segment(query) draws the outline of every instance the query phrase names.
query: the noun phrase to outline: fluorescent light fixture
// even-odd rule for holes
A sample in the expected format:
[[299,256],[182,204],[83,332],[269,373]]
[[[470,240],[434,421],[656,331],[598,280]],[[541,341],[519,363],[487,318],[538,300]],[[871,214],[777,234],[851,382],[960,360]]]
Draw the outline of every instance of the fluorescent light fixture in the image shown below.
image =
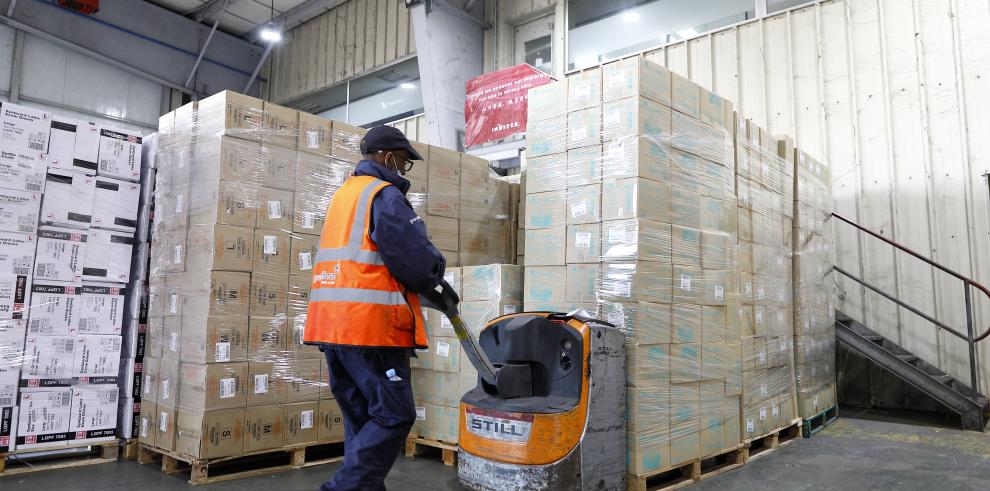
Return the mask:
[[639,21],[641,17],[638,12],[627,11],[623,12],[621,17],[624,22],[630,23],[634,23]]
[[410,82],[405,82],[400,84],[400,87],[403,89],[412,90],[410,89],[415,89],[416,85]]
[[700,34],[693,28],[688,28],[676,32],[682,39],[686,39],[694,37]]
[[272,43],[281,41],[282,37],[282,34],[276,30],[270,27],[265,27],[260,33],[261,39],[267,42]]

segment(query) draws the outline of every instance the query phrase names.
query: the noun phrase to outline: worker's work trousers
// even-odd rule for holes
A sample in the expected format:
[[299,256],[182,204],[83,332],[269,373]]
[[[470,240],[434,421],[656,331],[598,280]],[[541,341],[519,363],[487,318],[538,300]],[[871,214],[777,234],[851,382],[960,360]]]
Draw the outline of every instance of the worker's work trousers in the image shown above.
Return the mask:
[[322,346],[329,369],[331,390],[344,416],[345,440],[345,453],[343,465],[330,480],[322,485],[321,491],[343,491],[358,490],[376,491],[385,489],[384,480],[401,450],[416,417],[416,413],[410,379],[410,350],[392,349],[368,349],[333,346]]

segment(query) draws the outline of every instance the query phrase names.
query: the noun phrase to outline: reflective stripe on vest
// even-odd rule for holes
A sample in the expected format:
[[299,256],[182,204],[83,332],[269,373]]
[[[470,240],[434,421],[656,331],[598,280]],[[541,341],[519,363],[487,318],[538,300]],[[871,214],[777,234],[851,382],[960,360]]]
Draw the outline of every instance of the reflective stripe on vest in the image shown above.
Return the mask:
[[376,290],[353,288],[321,288],[310,291],[309,301],[332,302],[348,302],[363,303],[383,305],[406,305],[407,303],[402,293]]

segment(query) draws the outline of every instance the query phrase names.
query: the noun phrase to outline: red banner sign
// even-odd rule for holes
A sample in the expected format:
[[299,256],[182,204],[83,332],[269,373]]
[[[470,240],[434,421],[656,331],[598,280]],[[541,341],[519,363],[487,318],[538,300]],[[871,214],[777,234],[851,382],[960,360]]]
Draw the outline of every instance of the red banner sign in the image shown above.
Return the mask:
[[466,126],[465,143],[467,147],[501,139],[514,134],[525,132],[527,120],[528,89],[552,82],[550,76],[527,64],[521,64],[471,79],[466,85],[465,118]]

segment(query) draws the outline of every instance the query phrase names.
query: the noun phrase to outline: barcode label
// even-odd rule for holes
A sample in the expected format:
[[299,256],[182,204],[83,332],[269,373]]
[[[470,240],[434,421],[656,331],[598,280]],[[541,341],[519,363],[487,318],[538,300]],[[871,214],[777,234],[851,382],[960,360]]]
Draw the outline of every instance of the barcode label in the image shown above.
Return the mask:
[[517,307],[514,305],[506,305],[504,306],[503,307],[503,315],[513,314],[517,312]]
[[759,417],[761,421],[763,421],[767,419],[767,412],[765,407],[761,407],[759,410]]
[[35,229],[33,225],[28,225],[18,224],[17,226],[18,232],[28,233],[32,233],[36,230]]
[[236,389],[236,378],[226,378],[224,379],[220,379],[219,384],[219,394],[221,399],[234,397]]
[[437,348],[437,354],[444,357],[449,357],[450,345],[449,343],[442,341],[438,341]]
[[28,267],[18,267],[16,266],[12,268],[12,270],[13,274],[18,275],[29,275],[30,273],[30,268]]
[[268,201],[267,207],[268,209],[268,219],[282,219],[282,209],[280,201]]
[[298,257],[299,263],[299,270],[312,270],[312,259],[311,252],[307,251],[299,253]]
[[277,254],[277,236],[267,236],[267,235],[263,237],[263,254],[268,255],[272,255]]
[[715,285],[715,299],[716,301],[720,301],[724,300],[724,287],[721,285]]
[[314,417],[314,411],[312,410],[301,411],[300,418],[300,429],[308,429],[313,427]]
[[579,201],[571,204],[570,209],[572,218],[577,217],[583,216],[587,214],[587,201]]
[[426,414],[425,407],[417,407],[415,408],[416,412],[416,419],[420,421],[425,421],[426,419]]
[[[43,141],[37,141],[31,140],[33,141],[29,141],[28,145],[30,149],[39,151],[43,151],[45,150],[45,146]],[[37,135],[32,138],[39,138]]]
[[14,398],[12,394],[10,395],[5,394],[4,396],[0,397],[0,406],[13,406],[14,404]]
[[585,232],[577,232],[575,235],[575,241],[574,246],[577,248],[589,249],[591,246],[591,238],[592,234]]
[[315,213],[311,212],[302,212],[302,227],[306,229],[313,229],[315,226]]
[[183,252],[183,245],[177,245],[174,247],[174,251],[173,264],[179,264],[182,262]]
[[453,329],[452,325],[450,321],[446,316],[442,316],[441,319],[441,328],[444,329]]
[[229,342],[216,342],[216,347],[215,362],[226,362],[230,361],[230,351],[231,351]]
[[755,431],[755,427],[754,420],[751,418],[747,418],[746,421],[746,431],[749,432],[753,432]]
[[268,392],[268,374],[255,374],[254,377],[254,394],[264,394]]
[[615,287],[615,295],[625,297],[631,297],[631,282],[625,281],[619,281],[614,283]]
[[691,282],[692,278],[688,275],[681,275],[680,280],[680,288],[684,291],[691,292]]
[[312,149],[319,148],[319,142],[318,133],[315,131],[307,131],[307,144],[308,148]]
[[184,195],[178,194],[180,195],[176,195],[175,200],[175,213],[180,215],[183,211]]
[[625,226],[613,226],[609,228],[608,236],[609,238],[609,243],[612,244],[621,242],[625,242]]
[[41,190],[41,184],[37,183],[25,183],[25,186],[24,186],[26,190],[40,192]]
[[779,415],[779,407],[776,405],[774,405],[773,404],[771,413],[774,418],[777,418]]
[[169,307],[170,313],[174,314],[178,312],[178,301],[179,299],[178,294],[171,294],[170,297],[170,303]]
[[159,428],[160,432],[168,432],[168,421],[169,413],[162,411],[159,416]]
[[145,438],[148,436],[147,432],[148,426],[148,422],[147,418],[141,418],[140,435],[141,437]]
[[169,339],[169,350],[173,352],[178,352],[179,333],[175,332],[171,332]]
[[162,386],[161,399],[162,401],[166,400],[170,398],[170,382],[168,378],[163,379],[161,384]]
[[75,339],[64,339],[61,345],[62,350],[59,352],[65,354],[74,352],[74,345]]
[[151,392],[152,385],[151,384],[151,375],[145,375],[144,377],[143,390],[143,394],[150,394]]

